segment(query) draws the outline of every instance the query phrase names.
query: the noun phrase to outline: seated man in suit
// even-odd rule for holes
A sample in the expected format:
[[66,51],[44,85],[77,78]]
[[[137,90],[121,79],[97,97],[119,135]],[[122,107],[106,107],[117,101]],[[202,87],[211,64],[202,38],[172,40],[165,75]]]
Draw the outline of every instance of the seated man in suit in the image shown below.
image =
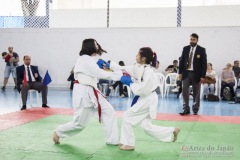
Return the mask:
[[[32,89],[37,90],[42,92],[42,107],[45,108],[49,108],[51,107],[47,106],[47,97],[48,87],[44,85],[43,86],[42,80],[43,82],[42,78],[39,73],[37,66],[30,65],[31,61],[31,57],[27,55],[25,55],[23,59],[24,63],[24,64],[18,67],[17,66],[16,72],[17,70],[17,88],[19,92],[21,92],[22,101],[23,105],[21,109],[21,110],[25,110],[26,108],[26,104],[28,92],[29,89]],[[25,77],[24,79],[24,75],[25,73]]]

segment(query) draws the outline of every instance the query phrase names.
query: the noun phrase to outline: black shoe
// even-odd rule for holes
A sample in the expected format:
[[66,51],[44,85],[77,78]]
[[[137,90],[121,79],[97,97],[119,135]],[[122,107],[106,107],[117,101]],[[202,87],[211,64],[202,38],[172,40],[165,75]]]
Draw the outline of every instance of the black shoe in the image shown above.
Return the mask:
[[4,85],[1,89],[4,91],[5,89]]
[[182,111],[184,112],[178,113],[183,116],[186,115],[190,114],[190,112],[191,111],[187,110]]
[[197,111],[196,113],[195,111],[193,115],[198,115]]
[[45,104],[42,104],[42,107],[45,108],[51,108]]
[[22,110],[26,110],[26,105],[23,105],[21,109]]
[[203,100],[207,100],[206,94],[205,96],[204,94]]

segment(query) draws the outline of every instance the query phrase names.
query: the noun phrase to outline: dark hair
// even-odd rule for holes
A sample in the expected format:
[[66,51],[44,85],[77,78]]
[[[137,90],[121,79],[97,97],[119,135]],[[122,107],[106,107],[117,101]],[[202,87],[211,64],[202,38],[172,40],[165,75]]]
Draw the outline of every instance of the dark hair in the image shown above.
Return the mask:
[[234,64],[239,63],[239,62],[240,61],[236,60],[235,59]]
[[[85,39],[82,43],[82,48],[79,54],[80,54],[80,56],[84,55],[88,55],[90,56],[94,53],[96,53],[100,55],[102,55],[103,52],[107,53],[106,51],[102,49],[100,45],[99,45],[95,39]],[[97,49],[95,43],[95,41],[98,47]]]
[[212,71],[213,70],[212,63],[208,63],[211,67]]
[[32,58],[31,57],[30,55],[24,55],[23,58],[24,61],[26,57]]
[[193,33],[190,35],[198,40],[199,36],[195,33]]
[[140,48],[139,52],[141,57],[145,57],[146,59],[146,64],[150,64],[151,66],[156,67],[157,57],[156,53],[152,51],[153,50],[149,47],[142,47],[144,48]]
[[176,60],[174,60],[173,63],[178,63],[178,61]]
[[121,66],[125,66],[124,62],[123,61],[119,61],[119,65]]
[[7,52],[2,52],[2,56],[3,56],[7,55]]

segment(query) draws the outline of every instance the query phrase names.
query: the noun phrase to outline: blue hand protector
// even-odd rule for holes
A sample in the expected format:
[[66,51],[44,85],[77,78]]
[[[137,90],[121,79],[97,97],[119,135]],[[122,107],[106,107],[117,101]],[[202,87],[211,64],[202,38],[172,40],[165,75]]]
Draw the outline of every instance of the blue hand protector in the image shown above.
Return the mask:
[[121,80],[122,83],[128,85],[129,87],[131,83],[133,83],[130,76],[123,76],[122,75]]
[[97,66],[98,64],[99,68],[103,69],[103,64],[106,63],[104,60],[100,59],[97,61]]
[[110,64],[105,61],[101,59],[99,59],[97,63],[99,67],[99,68],[103,69],[104,68],[109,68],[110,66]]

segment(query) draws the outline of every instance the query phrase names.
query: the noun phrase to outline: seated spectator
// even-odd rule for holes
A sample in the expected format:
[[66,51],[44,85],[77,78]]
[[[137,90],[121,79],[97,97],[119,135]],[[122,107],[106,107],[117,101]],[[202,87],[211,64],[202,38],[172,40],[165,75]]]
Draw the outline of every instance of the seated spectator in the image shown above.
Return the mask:
[[[116,87],[119,86],[119,96],[121,96],[123,98],[128,96],[127,93],[126,88],[123,88],[123,83],[121,81],[117,81],[108,88],[110,89],[114,89],[114,91]],[[123,61],[119,61],[119,65],[121,66],[125,66],[124,62]],[[123,73],[125,75],[128,73],[124,73],[124,70]]]
[[237,83],[239,81],[240,77],[240,72],[239,61],[237,60],[235,61],[234,62],[234,67],[233,65],[232,69],[234,72],[235,76],[237,80]]
[[70,90],[73,90],[74,82],[75,81],[74,76],[74,71],[73,73],[74,66],[70,73],[70,75],[67,80],[71,82],[70,86]]
[[178,73],[178,60],[174,60],[173,63],[173,65],[170,65],[164,70],[168,73]]
[[[178,60],[174,60],[173,63],[173,65],[170,65],[164,70],[168,73],[178,73]],[[177,80],[177,87],[172,90],[172,92],[177,93],[177,98],[179,98],[179,96],[182,92],[182,81],[178,79]],[[169,78],[166,80],[168,84],[169,82],[170,84],[170,80]],[[181,59],[181,57],[179,57],[179,62]]]
[[37,66],[30,65],[31,61],[31,57],[27,55],[25,55],[23,59],[24,63],[24,64],[18,67],[17,66],[16,72],[17,70],[17,88],[20,93],[21,91],[22,102],[23,106],[22,106],[21,110],[26,110],[26,103],[28,94],[28,90],[32,89],[43,92],[42,93],[42,107],[45,108],[49,108],[51,107],[47,106],[47,99],[48,87],[42,84],[43,80],[39,73]]
[[160,67],[160,62],[158,60],[156,63],[156,67],[153,67],[153,71],[156,73],[162,73],[162,69]]
[[[212,81],[208,81],[206,80],[206,83],[203,84],[203,93],[204,97],[203,97],[205,101],[207,99],[207,95],[209,94],[213,94],[214,93],[214,89],[216,81],[216,72],[213,70],[212,65],[213,64],[209,63],[207,64],[206,79],[209,79]],[[214,82],[215,80],[215,84]]]
[[232,66],[229,62],[226,66],[225,70],[222,71],[221,78],[221,88],[220,95],[222,100],[226,100],[223,97],[223,91],[225,87],[229,87],[230,91],[230,92],[232,95],[233,98],[234,96],[234,88],[233,88],[235,84],[234,73],[232,70]]
[[[110,93],[110,89],[109,88],[112,83],[112,80],[100,79],[99,80],[98,84],[97,84],[100,91],[106,95],[104,96],[107,96],[108,97]],[[106,89],[105,86],[103,84],[107,84]]]

